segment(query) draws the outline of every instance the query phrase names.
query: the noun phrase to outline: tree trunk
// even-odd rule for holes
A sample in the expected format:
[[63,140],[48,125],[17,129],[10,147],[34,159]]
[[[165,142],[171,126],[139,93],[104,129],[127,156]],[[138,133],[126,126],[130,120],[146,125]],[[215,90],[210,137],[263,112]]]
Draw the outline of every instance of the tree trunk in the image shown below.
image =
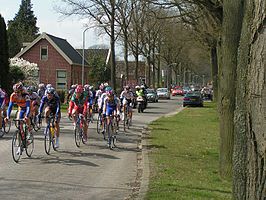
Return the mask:
[[126,80],[129,80],[129,73],[128,58],[128,37],[127,33],[124,33],[124,60],[125,66],[126,76]]
[[115,31],[114,33],[115,28],[114,24],[115,20],[115,15],[114,0],[111,0],[111,4],[112,8],[111,13],[111,36],[110,40],[111,50],[111,88],[112,86],[113,90],[116,90],[116,72],[115,67],[116,69],[115,54]]
[[219,159],[220,175],[223,177],[232,177],[232,161],[234,134],[234,124],[233,124],[235,105],[235,81],[236,75],[237,57],[237,53],[239,42],[242,22],[243,0],[235,1],[227,0],[223,0],[223,12],[222,35],[222,66],[219,70],[219,100],[220,122],[220,155]]
[[217,50],[216,46],[212,46],[214,47],[211,47],[210,51],[211,57],[210,55],[211,61],[212,78],[213,93],[214,99],[216,101],[217,101],[218,93],[218,65]]
[[247,93],[246,91],[247,99],[247,136],[248,140],[247,144],[247,172],[248,176],[246,186],[246,199],[257,199],[261,200],[265,199],[265,144],[266,122],[266,83],[265,50],[266,32],[265,28],[266,20],[266,13],[265,9],[266,5],[266,1],[255,1],[249,0],[250,7],[248,10],[247,17],[254,17],[249,21],[252,22],[249,29],[252,31],[251,36],[249,49],[250,51],[247,80]]
[[160,63],[160,55],[158,58],[158,64],[157,77],[157,88],[161,87],[161,74],[160,70],[161,72]]
[[151,60],[150,55],[148,55],[147,60],[148,64],[147,62],[148,66],[148,87],[152,86],[151,85]]
[[[136,52],[135,53],[137,54],[134,55],[135,59],[135,80],[138,80],[138,76],[139,64],[139,57],[138,48],[139,48],[138,44],[139,40],[138,42],[138,37],[136,37]],[[143,76],[142,78],[144,78]]]

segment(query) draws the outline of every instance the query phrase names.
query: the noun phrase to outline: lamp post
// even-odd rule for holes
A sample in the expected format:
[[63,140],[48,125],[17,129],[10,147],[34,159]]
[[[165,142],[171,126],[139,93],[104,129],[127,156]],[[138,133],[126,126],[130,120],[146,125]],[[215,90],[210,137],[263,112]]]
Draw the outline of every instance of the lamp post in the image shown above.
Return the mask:
[[88,29],[93,28],[98,26],[96,25],[88,27],[83,31],[83,41],[82,56],[82,87],[84,84],[84,64],[85,60],[84,62],[85,59],[84,58],[85,54],[84,56],[85,52],[85,33]]

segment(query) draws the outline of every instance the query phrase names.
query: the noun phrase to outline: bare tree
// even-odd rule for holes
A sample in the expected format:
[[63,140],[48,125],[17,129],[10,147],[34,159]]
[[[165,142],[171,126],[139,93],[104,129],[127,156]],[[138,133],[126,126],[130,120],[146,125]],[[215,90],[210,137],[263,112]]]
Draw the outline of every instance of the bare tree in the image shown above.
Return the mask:
[[65,3],[65,7],[61,4],[59,8],[57,9],[61,12],[60,13],[66,16],[77,15],[83,18],[89,18],[93,20],[100,27],[104,29],[106,33],[110,36],[111,56],[111,85],[114,90],[116,89],[116,74],[115,65],[116,67],[115,60],[115,42],[116,38],[115,33],[115,21],[117,6],[119,6],[122,0],[106,0],[108,1],[102,0],[61,0],[61,2]]

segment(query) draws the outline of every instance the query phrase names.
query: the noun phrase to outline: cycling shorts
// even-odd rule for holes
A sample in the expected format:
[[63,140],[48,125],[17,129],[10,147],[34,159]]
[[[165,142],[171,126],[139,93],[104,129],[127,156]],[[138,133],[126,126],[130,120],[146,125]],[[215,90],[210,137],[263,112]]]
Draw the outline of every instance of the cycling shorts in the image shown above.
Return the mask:
[[24,119],[26,112],[26,107],[19,107],[17,117],[17,119],[21,119],[19,120]]
[[5,98],[0,98],[0,108],[2,108],[3,109],[5,105]]
[[[46,108],[51,111],[51,114],[56,115],[57,108],[52,107],[48,106]],[[59,112],[57,117],[58,117],[59,120],[61,117],[61,112]]]
[[107,105],[106,110],[106,116],[109,116],[113,114],[114,112],[115,110],[116,112],[116,107],[111,106]]

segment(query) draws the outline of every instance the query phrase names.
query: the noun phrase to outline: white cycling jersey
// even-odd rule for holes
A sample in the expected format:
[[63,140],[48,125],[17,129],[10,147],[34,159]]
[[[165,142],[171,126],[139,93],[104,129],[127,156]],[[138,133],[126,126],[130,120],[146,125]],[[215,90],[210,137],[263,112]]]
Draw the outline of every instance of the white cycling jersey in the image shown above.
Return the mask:
[[120,96],[121,100],[122,98],[131,99],[134,97],[132,92],[130,91],[127,93],[126,91],[122,91]]

